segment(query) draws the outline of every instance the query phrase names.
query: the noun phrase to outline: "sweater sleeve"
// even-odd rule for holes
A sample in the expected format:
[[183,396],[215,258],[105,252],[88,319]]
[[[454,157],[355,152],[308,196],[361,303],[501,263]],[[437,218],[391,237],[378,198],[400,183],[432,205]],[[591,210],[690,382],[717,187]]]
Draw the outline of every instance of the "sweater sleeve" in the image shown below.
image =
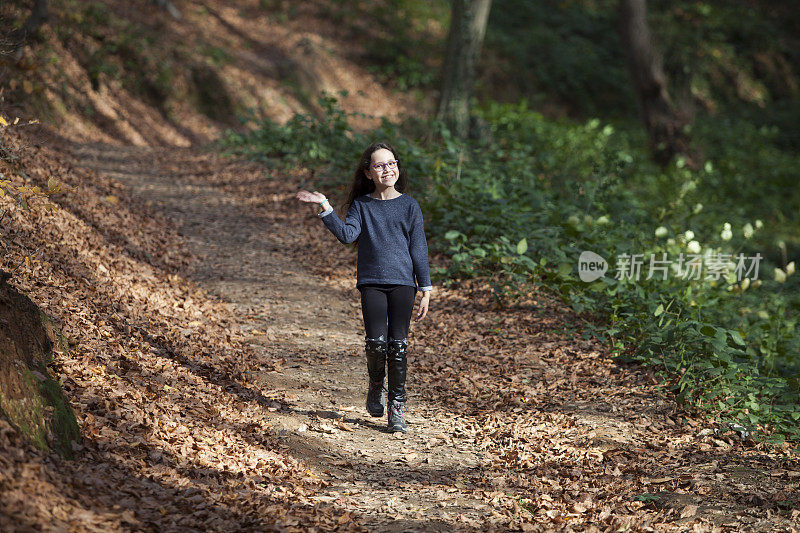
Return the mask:
[[418,203],[414,202],[413,206],[411,228],[409,234],[409,250],[412,260],[414,273],[419,290],[424,292],[432,290],[432,287],[429,273],[428,250],[423,221],[422,213]]
[[332,208],[320,214],[321,219],[325,225],[337,238],[341,242],[345,244],[349,244],[355,241],[361,233],[361,216],[356,201],[350,207],[346,216],[345,222],[342,222],[338,215],[334,212]]

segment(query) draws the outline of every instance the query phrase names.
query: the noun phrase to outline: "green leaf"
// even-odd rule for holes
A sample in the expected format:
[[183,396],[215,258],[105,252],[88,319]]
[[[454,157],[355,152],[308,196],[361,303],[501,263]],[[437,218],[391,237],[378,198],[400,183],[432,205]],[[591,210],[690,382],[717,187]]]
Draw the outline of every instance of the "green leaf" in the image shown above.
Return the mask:
[[664,311],[664,309],[663,304],[659,304],[655,311],[654,312],[654,316],[657,317],[661,315]]
[[716,335],[717,329],[712,326],[706,324],[702,326],[699,330],[699,332],[706,336],[710,337],[714,337]]
[[526,238],[524,238],[518,242],[517,247],[517,253],[520,255],[524,255],[528,248]]
[[558,274],[563,277],[569,275],[572,271],[572,264],[568,263],[561,263],[558,268]]
[[470,252],[473,256],[482,258],[486,257],[487,253],[483,248],[475,248]]

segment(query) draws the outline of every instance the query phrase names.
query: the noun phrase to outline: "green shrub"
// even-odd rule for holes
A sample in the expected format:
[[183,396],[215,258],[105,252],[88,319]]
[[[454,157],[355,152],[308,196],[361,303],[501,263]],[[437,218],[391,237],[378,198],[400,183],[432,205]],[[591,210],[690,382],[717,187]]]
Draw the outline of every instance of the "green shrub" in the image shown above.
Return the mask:
[[[492,284],[498,303],[507,304],[536,287],[556,292],[577,311],[593,318],[584,334],[602,337],[620,359],[655,365],[680,402],[716,413],[719,418],[781,438],[798,439],[800,354],[796,318],[800,303],[799,278],[762,248],[775,235],[773,227],[749,217],[759,209],[737,209],[757,186],[766,205],[786,207],[787,195],[780,189],[797,157],[782,152],[759,130],[749,130],[742,146],[709,128],[705,137],[710,162],[700,171],[691,170],[680,160],[664,171],[649,162],[640,136],[592,120],[582,123],[549,120],[524,105],[488,105],[479,112],[491,132],[486,140],[464,143],[455,140],[441,123],[393,124],[385,121],[372,132],[354,133],[349,122],[358,116],[342,112],[332,97],[321,100],[326,116],[298,115],[283,126],[265,121],[248,135],[228,133],[222,141],[227,151],[282,164],[326,165],[345,176],[365,145],[376,139],[391,139],[408,169],[413,191],[425,210],[431,247],[446,252],[452,259],[447,269],[433,271],[439,283],[450,284],[464,278],[483,278]],[[687,280],[674,275],[630,280],[611,269],[605,277],[587,284],[576,273],[578,255],[588,249],[609,261],[623,254],[675,258],[682,253],[746,255],[764,251],[758,282],[739,280],[730,275]],[[756,186],[746,181],[746,176],[758,165],[763,177]]]

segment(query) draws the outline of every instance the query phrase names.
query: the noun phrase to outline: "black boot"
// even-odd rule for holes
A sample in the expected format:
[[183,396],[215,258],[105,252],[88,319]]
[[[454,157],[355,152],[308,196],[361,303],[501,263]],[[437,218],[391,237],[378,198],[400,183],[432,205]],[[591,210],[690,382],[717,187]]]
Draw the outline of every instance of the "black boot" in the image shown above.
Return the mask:
[[383,416],[384,406],[382,400],[382,396],[384,384],[387,348],[387,342],[382,334],[381,336],[376,339],[365,338],[365,348],[369,378],[369,386],[366,401],[366,408],[370,415],[374,417],[379,417]]
[[390,432],[400,431],[405,433],[407,429],[404,415],[406,396],[405,385],[407,369],[407,343],[405,339],[400,340],[394,339],[390,339],[388,343],[387,361],[388,367],[388,428]]

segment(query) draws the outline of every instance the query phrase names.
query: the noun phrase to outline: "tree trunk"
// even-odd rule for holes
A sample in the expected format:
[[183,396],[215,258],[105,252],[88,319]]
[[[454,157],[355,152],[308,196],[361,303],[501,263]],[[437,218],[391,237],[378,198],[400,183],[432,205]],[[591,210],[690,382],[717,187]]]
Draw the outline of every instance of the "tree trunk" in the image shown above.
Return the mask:
[[465,138],[469,131],[469,104],[475,77],[475,68],[484,37],[492,0],[452,0],[451,20],[445,57],[443,63],[440,95],[435,118],[444,122],[458,138]]
[[24,47],[30,40],[31,36],[46,22],[49,16],[48,11],[47,0],[35,0],[31,12],[29,16],[20,28],[11,33],[9,41],[10,49],[7,53],[11,56],[13,62],[19,61]]
[[647,20],[647,9],[646,0],[620,0],[620,29],[621,39],[627,55],[629,68],[644,124],[647,130],[654,159],[661,165],[667,165],[677,154],[688,155],[689,143],[683,128],[690,122],[687,114],[678,112],[673,104],[668,91],[667,79],[663,70],[661,58],[655,48]]
[[35,0],[30,16],[23,25],[22,30],[25,37],[35,32],[48,18],[48,13],[47,0]]

